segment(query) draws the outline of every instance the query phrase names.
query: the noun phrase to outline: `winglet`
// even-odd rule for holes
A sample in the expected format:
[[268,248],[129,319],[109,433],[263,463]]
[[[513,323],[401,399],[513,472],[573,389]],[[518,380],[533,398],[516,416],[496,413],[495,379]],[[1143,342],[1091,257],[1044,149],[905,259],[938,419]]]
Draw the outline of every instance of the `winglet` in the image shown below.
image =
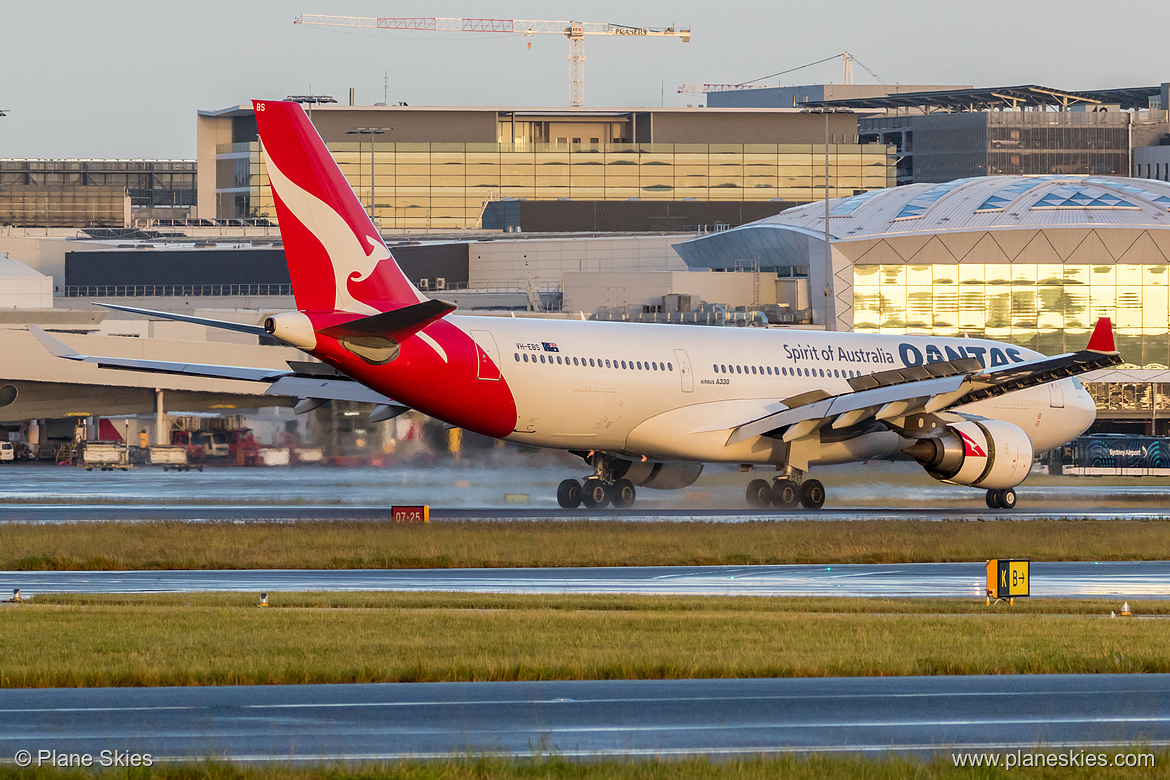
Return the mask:
[[1086,350],[1094,352],[1108,354],[1118,354],[1115,344],[1112,322],[1110,318],[1102,317],[1098,321],[1090,338]]
[[63,342],[50,335],[39,326],[29,325],[28,330],[54,357],[63,358],[78,360],[85,358]]

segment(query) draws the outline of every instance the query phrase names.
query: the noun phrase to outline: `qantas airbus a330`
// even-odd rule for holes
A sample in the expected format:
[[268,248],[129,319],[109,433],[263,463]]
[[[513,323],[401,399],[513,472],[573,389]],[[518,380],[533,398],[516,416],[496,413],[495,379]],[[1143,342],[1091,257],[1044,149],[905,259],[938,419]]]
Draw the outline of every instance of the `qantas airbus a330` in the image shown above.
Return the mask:
[[386,419],[408,408],[488,436],[577,453],[593,470],[583,482],[567,478],[557,490],[561,507],[627,507],[635,501],[636,487],[683,488],[698,478],[703,463],[724,462],[776,468],[772,482],[754,478],[746,488],[752,506],[820,508],[826,498],[822,483],[806,475],[816,465],[911,457],[940,481],[985,489],[989,507],[1011,508],[1036,453],[1060,446],[1086,430],[1096,417],[1095,403],[1073,375],[1119,363],[1109,320],[1099,321],[1085,350],[1049,358],[1025,349],[985,340],[782,330],[729,330],[718,328],[452,315],[453,305],[426,297],[405,278],[303,110],[295,103],[256,100],[254,106],[298,310],[269,316],[262,327],[124,307],[128,311],[276,337],[328,364],[291,363],[288,371],[82,356],[36,327],[30,328],[55,355],[112,367],[270,382],[269,394],[302,396],[302,410],[334,398],[380,402],[372,419]]

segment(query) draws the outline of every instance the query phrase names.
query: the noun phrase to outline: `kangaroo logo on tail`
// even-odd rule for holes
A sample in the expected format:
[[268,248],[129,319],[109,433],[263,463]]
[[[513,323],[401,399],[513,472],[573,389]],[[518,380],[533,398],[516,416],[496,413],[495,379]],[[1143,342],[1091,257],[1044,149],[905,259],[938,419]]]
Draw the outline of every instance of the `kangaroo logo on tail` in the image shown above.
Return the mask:
[[309,229],[325,249],[333,269],[335,297],[334,309],[369,314],[378,313],[378,309],[353,298],[348,288],[349,280],[360,282],[369,277],[380,262],[391,258],[389,251],[381,242],[368,235],[362,236],[370,246],[368,252],[348,223],[330,206],[294,183],[284,174],[270,157],[267,161],[267,168],[272,189],[295,218]]
[[[303,109],[297,103],[254,101],[257,125],[264,142],[267,168],[298,308],[304,310],[334,309],[361,314],[376,314],[427,300],[403,274]],[[333,290],[330,296],[328,282],[331,277]]]

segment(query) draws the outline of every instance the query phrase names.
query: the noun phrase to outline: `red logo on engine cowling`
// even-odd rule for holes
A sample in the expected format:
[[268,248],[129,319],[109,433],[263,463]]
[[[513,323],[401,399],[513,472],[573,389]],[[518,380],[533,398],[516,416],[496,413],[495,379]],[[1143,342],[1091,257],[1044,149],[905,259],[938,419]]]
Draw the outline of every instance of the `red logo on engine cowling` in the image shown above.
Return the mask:
[[976,442],[963,432],[959,431],[959,435],[964,443],[964,456],[977,457],[983,458],[987,457],[986,453]]

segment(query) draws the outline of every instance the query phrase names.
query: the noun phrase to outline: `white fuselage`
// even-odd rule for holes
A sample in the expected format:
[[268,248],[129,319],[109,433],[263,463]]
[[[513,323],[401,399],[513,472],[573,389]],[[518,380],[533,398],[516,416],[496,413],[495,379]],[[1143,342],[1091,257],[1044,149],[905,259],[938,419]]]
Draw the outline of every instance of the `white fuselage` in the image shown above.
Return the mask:
[[[781,462],[784,444],[765,436],[727,446],[730,429],[784,408],[782,400],[818,389],[832,395],[849,392],[848,377],[961,357],[976,357],[988,368],[1037,358],[1039,353],[989,340],[844,333],[787,329],[750,329],[513,318],[452,316],[449,320],[471,335],[499,365],[517,406],[517,425],[509,440],[571,450],[598,450],[654,459],[762,463]],[[1095,418],[1096,407],[1087,392],[1071,378],[957,407],[957,412],[1010,422],[1026,432],[1038,453],[1059,446],[1085,431]],[[820,443],[812,461],[826,463],[893,456],[906,440],[889,431],[867,435],[846,444],[827,438]]]

